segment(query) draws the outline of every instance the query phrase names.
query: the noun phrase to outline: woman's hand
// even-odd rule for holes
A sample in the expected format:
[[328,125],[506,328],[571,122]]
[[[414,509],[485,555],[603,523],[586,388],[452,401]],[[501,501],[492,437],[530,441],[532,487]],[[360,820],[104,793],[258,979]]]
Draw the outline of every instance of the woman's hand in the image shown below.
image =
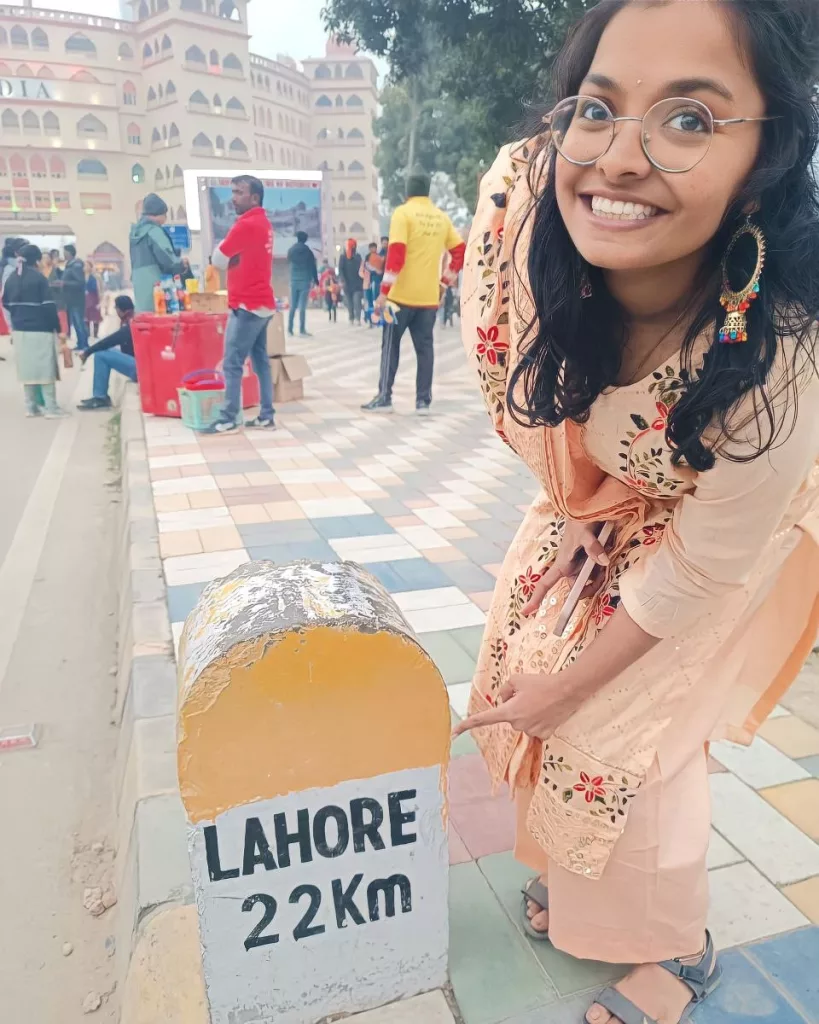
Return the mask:
[[576,704],[568,693],[565,681],[560,675],[539,674],[513,675],[500,691],[498,705],[464,718],[453,730],[453,738],[472,729],[507,722],[516,730],[529,736],[545,740],[576,710]]
[[[597,539],[597,535],[602,527],[603,523],[583,523],[567,519],[562,540],[555,560],[536,585],[532,596],[522,610],[523,616],[530,616],[536,613],[547,594],[563,578],[572,583],[580,571],[587,556],[591,557],[600,567],[609,566],[609,559],[603,547]],[[600,585],[600,571],[595,569],[594,574],[584,589],[581,597],[586,598],[594,594]]]

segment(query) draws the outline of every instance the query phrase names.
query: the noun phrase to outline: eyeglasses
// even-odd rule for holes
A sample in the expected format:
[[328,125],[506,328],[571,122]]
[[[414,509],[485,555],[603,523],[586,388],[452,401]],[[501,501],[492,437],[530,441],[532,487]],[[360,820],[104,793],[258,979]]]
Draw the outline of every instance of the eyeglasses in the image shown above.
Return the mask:
[[707,106],[700,101],[682,97],[664,99],[652,106],[643,117],[615,117],[605,102],[593,97],[580,95],[563,99],[543,120],[551,132],[551,138],[559,154],[570,163],[580,166],[592,166],[609,150],[614,140],[616,123],[629,121],[641,123],[641,145],[647,158],[656,169],[669,173],[683,173],[690,170],[704,159],[711,147],[715,126],[721,126],[771,120],[767,117],[715,119]]

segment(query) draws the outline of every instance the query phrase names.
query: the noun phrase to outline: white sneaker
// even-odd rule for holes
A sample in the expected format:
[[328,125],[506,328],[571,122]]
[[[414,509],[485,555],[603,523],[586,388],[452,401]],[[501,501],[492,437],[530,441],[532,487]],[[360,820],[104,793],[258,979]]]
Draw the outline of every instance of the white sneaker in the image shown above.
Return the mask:
[[61,409],[57,409],[59,410],[49,412],[47,410],[44,414],[44,419],[58,419],[67,418],[70,414],[66,411]]

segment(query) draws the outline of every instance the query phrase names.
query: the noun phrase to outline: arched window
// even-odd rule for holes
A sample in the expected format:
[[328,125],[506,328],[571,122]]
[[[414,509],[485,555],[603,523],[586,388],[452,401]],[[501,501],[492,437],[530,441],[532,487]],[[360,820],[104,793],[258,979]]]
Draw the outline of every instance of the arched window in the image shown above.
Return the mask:
[[10,157],[9,164],[13,177],[21,177],[26,178],[28,175],[27,165],[25,160],[20,154],[14,154]]
[[271,110],[268,108],[266,113],[266,117],[267,129],[272,130],[273,125],[273,121],[272,114]]
[[190,105],[207,107],[209,109],[210,105],[207,97],[199,90],[197,90],[190,96],[189,101]]
[[39,116],[32,111],[28,110],[23,113],[22,122],[23,131],[27,134],[40,134],[40,123]]
[[247,145],[239,138],[234,138],[230,145],[230,152],[235,153],[248,154]]
[[349,198],[351,203],[364,203],[365,201],[364,196],[358,191],[354,191]]
[[258,141],[257,139],[254,143],[254,148],[256,160],[260,158],[260,146]]
[[77,172],[79,177],[90,176],[98,178],[107,178],[108,175],[107,168],[99,159],[87,158],[79,161],[77,168]]
[[172,143],[177,142],[178,144],[180,135],[179,130],[176,124],[172,122],[169,129],[169,141]]
[[340,191],[337,198],[338,202],[343,203],[346,201],[346,197],[344,192]]
[[243,72],[243,66],[238,57],[235,54],[231,53],[224,58],[223,64],[223,68]]
[[211,67],[218,67],[220,64],[220,60],[219,55],[217,50],[211,49],[209,56],[209,63]]
[[222,0],[219,6],[219,16],[231,20],[240,21],[241,19],[238,11],[232,0]]
[[347,232],[346,226],[344,222],[340,222],[339,225],[339,232],[342,234],[346,234]]
[[152,131],[151,141],[153,146],[161,142],[161,135],[159,130],[156,126]]
[[225,147],[225,140],[221,135],[217,135],[215,142],[215,147],[217,151],[224,151]]
[[197,46],[195,45],[188,48],[185,53],[185,60],[192,63],[205,64],[206,62],[205,53]]
[[33,77],[33,73],[30,67],[26,64],[20,64],[17,69],[17,76],[21,78],[29,77]]
[[84,33],[76,32],[66,40],[65,46],[66,52],[74,52],[81,53],[85,56],[96,56],[97,52],[95,44]]
[[321,141],[325,140],[329,138],[331,133],[329,128],[322,128],[317,134],[317,140]]
[[47,50],[49,47],[49,42],[48,37],[44,30],[39,27],[35,27],[31,33],[31,46],[36,49]]
[[209,137],[200,131],[193,140],[193,147],[199,150],[206,150],[211,153],[213,152],[213,144]]
[[227,101],[226,108],[228,110],[235,111],[242,114],[246,113],[244,106],[238,98],[233,97]]
[[353,160],[348,166],[348,172],[363,172],[364,168],[363,164],[357,160]]
[[161,51],[165,53],[172,50],[172,42],[168,34],[165,34],[162,39],[161,46]]
[[338,164],[337,170],[343,173],[345,169],[345,165],[343,161],[339,161]]
[[163,140],[167,141],[168,137],[168,130],[166,125],[163,125],[162,128],[161,132],[162,138]]
[[317,107],[332,107],[332,102],[328,96],[323,94],[316,100],[315,105]]
[[279,111],[278,118],[278,126],[280,130],[283,130],[284,124],[282,115]]
[[141,145],[142,140],[141,135],[141,129],[139,125],[132,122],[127,126],[127,135],[128,143],[132,145]]
[[63,159],[58,156],[51,156],[49,163],[49,173],[52,178],[66,178],[66,167]]
[[164,173],[165,179],[166,181],[170,181],[170,169],[166,164]]
[[221,110],[222,106],[222,101],[220,96],[217,92],[214,96],[213,104],[216,109]]
[[253,109],[253,122],[254,126],[258,126],[258,112],[256,107],[254,104]]
[[332,73],[330,68],[325,64],[320,64],[315,67],[314,76],[317,79],[327,79],[332,78]]
[[345,77],[349,79],[360,79],[364,78],[363,70],[359,64],[349,64],[345,70]]
[[55,136],[60,134],[60,125],[58,117],[52,111],[47,111],[43,116],[42,122],[43,126],[44,134],[50,136]]
[[4,129],[11,131],[19,131],[20,127],[19,118],[16,112],[10,109],[5,109],[0,117],[0,125]]
[[144,60],[149,60],[153,55],[152,48],[150,44],[146,42],[143,47],[142,54]]
[[137,105],[137,92],[134,83],[130,81],[126,81],[123,85],[123,101],[124,105]]
[[37,73],[37,77],[43,79],[54,79],[55,75],[51,68],[44,65],[39,68]]
[[186,224],[187,220],[187,216],[186,212],[185,207],[180,205],[177,211],[177,220]]
[[349,131],[347,138],[352,138],[364,140],[364,136],[362,132],[357,128],[354,128]]
[[340,126],[337,130],[337,136],[340,140],[344,138],[344,131]]
[[169,11],[169,0],[157,0],[157,11],[160,12]]
[[131,179],[133,183],[142,184],[145,180],[145,174],[144,167],[138,163],[132,166],[131,173]]
[[363,107],[364,104],[362,99],[356,94],[352,94],[347,98],[346,105],[349,107]]
[[147,96],[147,100],[149,104],[156,103],[157,95],[152,85],[148,91]]
[[133,59],[134,54],[133,50],[129,44],[125,42],[120,44],[118,51],[118,58],[124,60]]
[[180,8],[184,10],[199,12],[203,11],[202,0],[181,0]]
[[358,222],[353,222],[350,227],[350,234],[354,236],[360,236],[364,235],[365,231],[364,227]]
[[335,99],[335,107],[339,108],[343,107],[344,103],[343,97],[339,93]]
[[47,177],[47,167],[44,158],[39,154],[34,154],[30,160],[30,168],[32,177],[41,179]]
[[147,19],[150,15],[150,11],[148,6],[145,0],[142,0],[139,6],[137,14],[138,20],[143,20]]
[[318,166],[318,170],[326,171],[330,171],[329,165],[327,161],[322,161]]
[[171,97],[176,95],[176,89],[175,85],[172,80],[169,80],[166,87],[166,97]]
[[155,173],[155,185],[160,186],[164,184],[164,180],[162,170],[158,168]]
[[73,74],[70,78],[71,81],[91,83],[99,84],[99,79],[89,71],[85,69],[81,69]]
[[164,96],[164,90],[162,84],[160,83],[157,88],[158,94],[158,98],[163,100]]
[[[4,46],[8,44],[8,37],[5,29],[0,25],[0,46]],[[5,164],[3,164],[3,168],[5,168]]]
[[178,164],[174,166],[173,174],[173,178],[174,182],[181,182],[183,179],[183,172],[181,167]]
[[9,34],[11,45],[15,47],[29,47],[29,39],[28,34],[25,29],[18,25],[12,27]]

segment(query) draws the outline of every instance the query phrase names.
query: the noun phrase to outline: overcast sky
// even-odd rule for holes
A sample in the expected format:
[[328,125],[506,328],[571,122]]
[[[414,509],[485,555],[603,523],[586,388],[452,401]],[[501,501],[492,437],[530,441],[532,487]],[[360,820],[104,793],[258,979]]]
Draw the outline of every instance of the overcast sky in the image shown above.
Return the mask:
[[[279,53],[288,54],[298,60],[324,55],[325,35],[319,14],[325,0],[264,0],[251,0],[249,7],[250,32],[252,36],[251,49],[258,54],[273,58]],[[34,6],[57,10],[73,11],[111,17],[120,17],[120,0],[35,0]],[[287,15],[283,17],[282,7],[290,8]]]

